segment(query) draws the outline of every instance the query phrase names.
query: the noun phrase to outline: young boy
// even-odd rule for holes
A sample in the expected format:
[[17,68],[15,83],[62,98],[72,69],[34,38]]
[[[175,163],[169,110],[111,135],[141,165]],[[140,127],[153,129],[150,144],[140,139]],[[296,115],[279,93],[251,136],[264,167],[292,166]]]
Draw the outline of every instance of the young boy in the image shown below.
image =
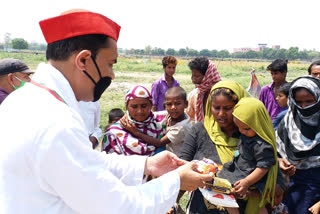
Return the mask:
[[314,61],[309,67],[308,70],[308,74],[314,77],[319,78],[320,78],[320,60],[316,60],[318,61]]
[[105,128],[104,131],[105,133],[106,131],[110,126],[111,125],[119,120],[124,116],[124,112],[120,109],[118,108],[114,108],[113,110],[112,108],[108,114],[109,119],[108,124]]
[[179,156],[181,151],[184,140],[184,136],[185,130],[189,125],[189,121],[190,119],[188,115],[184,111],[188,105],[186,92],[182,87],[177,86],[175,87],[169,88],[165,94],[165,107],[168,113],[166,117],[166,136],[169,140],[171,142],[167,144],[166,147],[167,150],[172,152]]
[[[164,138],[167,138],[170,142],[166,145],[166,149],[174,153],[179,157],[181,152],[184,140],[184,136],[186,131],[190,126],[190,117],[184,112],[188,105],[187,95],[184,89],[180,86],[176,86],[171,88],[166,91],[165,96],[165,100],[164,104],[166,109],[168,113],[166,117],[166,134]],[[184,193],[184,191],[180,191],[175,204],[171,210],[166,213],[184,213],[179,203],[180,199]]]
[[274,120],[277,115],[282,111],[286,108],[284,108],[279,106],[275,98],[276,91],[279,87],[285,83],[286,83],[287,67],[288,60],[282,59],[277,59],[271,63],[267,68],[268,71],[270,71],[273,81],[272,83],[263,87],[260,94],[259,98],[264,104],[272,120]]
[[177,59],[175,57],[171,56],[165,56],[162,60],[163,69],[164,71],[164,75],[153,83],[152,85],[151,94],[153,98],[153,102],[152,111],[160,111],[164,110],[163,101],[164,103],[164,97],[167,90],[172,87],[176,86],[180,86],[180,85],[173,77],[173,76],[175,72],[177,63]]
[[282,85],[277,89],[276,96],[276,100],[278,104],[281,108],[284,108],[284,110],[279,113],[272,122],[275,130],[276,130],[282,119],[285,115],[287,113],[288,107],[287,103],[288,101],[289,90],[291,85],[292,84],[288,82]]

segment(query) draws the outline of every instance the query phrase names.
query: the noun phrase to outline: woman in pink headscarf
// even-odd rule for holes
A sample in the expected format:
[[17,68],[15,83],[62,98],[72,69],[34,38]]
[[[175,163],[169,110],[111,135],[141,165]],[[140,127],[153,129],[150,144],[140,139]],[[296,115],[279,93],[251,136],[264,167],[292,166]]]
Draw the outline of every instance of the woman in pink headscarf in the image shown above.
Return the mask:
[[185,112],[190,116],[190,120],[193,123],[202,122],[204,119],[206,103],[211,87],[221,80],[220,75],[216,68],[215,64],[206,57],[199,57],[190,61],[188,65],[192,72],[192,78],[191,76],[192,81],[197,87],[189,93],[188,98],[188,102],[189,104]]
[[[128,91],[125,98],[127,114],[119,121],[110,126],[104,135],[103,144],[103,150],[108,153],[116,153],[126,155],[153,155],[158,147],[162,146],[158,139],[165,135],[165,129],[162,125],[166,115],[156,115],[151,111],[152,103],[152,97],[150,92],[144,87],[139,85],[131,88]],[[144,134],[142,139],[129,130],[134,130],[138,133]]]

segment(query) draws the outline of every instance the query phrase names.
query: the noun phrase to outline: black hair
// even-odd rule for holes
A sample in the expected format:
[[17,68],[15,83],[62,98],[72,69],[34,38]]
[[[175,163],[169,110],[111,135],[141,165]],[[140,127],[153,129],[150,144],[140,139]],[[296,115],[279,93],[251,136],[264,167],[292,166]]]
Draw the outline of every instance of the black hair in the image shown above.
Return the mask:
[[203,75],[205,75],[206,72],[208,68],[209,64],[209,59],[206,57],[198,57],[189,62],[188,67],[189,65],[190,70],[197,69],[195,70],[201,71],[199,72]]
[[215,98],[216,97],[220,95],[223,95],[225,97],[229,100],[235,103],[235,104],[239,101],[238,97],[231,89],[227,88],[216,88],[212,93],[210,99],[211,97],[211,103]]
[[164,69],[167,65],[171,64],[173,64],[177,65],[177,59],[173,56],[165,56],[164,58],[163,56],[162,63]]
[[275,72],[277,71],[282,73],[287,72],[287,66],[288,60],[286,59],[278,59],[274,60],[269,66],[268,64],[267,70],[273,72],[271,71]]
[[88,35],[77,36],[75,37],[69,38],[51,43],[50,42],[47,46],[46,55],[46,59],[49,60],[57,60],[62,61],[66,60],[74,53],[78,51],[85,50],[90,50],[93,58],[95,58],[100,48],[108,48],[109,46],[108,39],[109,37],[105,35],[99,34],[90,34]]
[[308,74],[311,75],[311,70],[314,65],[320,65],[320,60],[319,60],[312,62],[313,63],[309,66],[308,70]]
[[282,93],[288,98],[289,94],[289,91],[291,86],[291,82],[288,82],[283,84],[277,88],[277,92],[281,92]]
[[165,98],[170,95],[174,95],[178,96],[183,99],[184,102],[188,101],[187,100],[187,96],[186,92],[183,88],[179,86],[174,86],[176,87],[172,87],[167,90],[165,94]]
[[124,112],[119,108],[115,108],[109,111],[111,112],[108,113],[109,119],[109,123],[110,123],[116,119],[117,118],[122,118],[124,116]]

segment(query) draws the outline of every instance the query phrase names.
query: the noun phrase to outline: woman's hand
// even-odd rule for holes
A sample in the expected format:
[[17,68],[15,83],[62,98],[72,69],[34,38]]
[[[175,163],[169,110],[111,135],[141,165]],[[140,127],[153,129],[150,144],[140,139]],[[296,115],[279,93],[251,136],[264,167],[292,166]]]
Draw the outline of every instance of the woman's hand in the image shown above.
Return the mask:
[[136,134],[138,131],[135,125],[136,124],[134,124],[130,121],[129,120],[127,116],[128,115],[124,115],[120,120],[120,125],[127,131],[133,135],[136,136]]
[[293,176],[295,174],[296,168],[295,166],[290,163],[287,159],[280,158],[278,159],[279,163],[279,166],[282,171],[289,176]]
[[246,179],[242,179],[238,181],[234,184],[234,192],[241,197],[245,196],[247,194],[249,186],[250,186],[248,181]]

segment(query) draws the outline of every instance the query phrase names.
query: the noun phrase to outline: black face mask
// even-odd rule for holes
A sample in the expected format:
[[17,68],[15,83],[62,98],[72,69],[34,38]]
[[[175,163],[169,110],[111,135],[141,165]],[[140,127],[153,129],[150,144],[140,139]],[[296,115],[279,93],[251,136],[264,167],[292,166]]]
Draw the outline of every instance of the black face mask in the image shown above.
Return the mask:
[[97,82],[95,82],[93,78],[84,70],[83,71],[95,85],[94,92],[94,97],[93,102],[95,102],[99,100],[104,91],[108,88],[111,83],[112,78],[107,76],[108,77],[102,77],[98,66],[94,58],[91,56],[92,59],[95,65],[100,77],[100,80]]

